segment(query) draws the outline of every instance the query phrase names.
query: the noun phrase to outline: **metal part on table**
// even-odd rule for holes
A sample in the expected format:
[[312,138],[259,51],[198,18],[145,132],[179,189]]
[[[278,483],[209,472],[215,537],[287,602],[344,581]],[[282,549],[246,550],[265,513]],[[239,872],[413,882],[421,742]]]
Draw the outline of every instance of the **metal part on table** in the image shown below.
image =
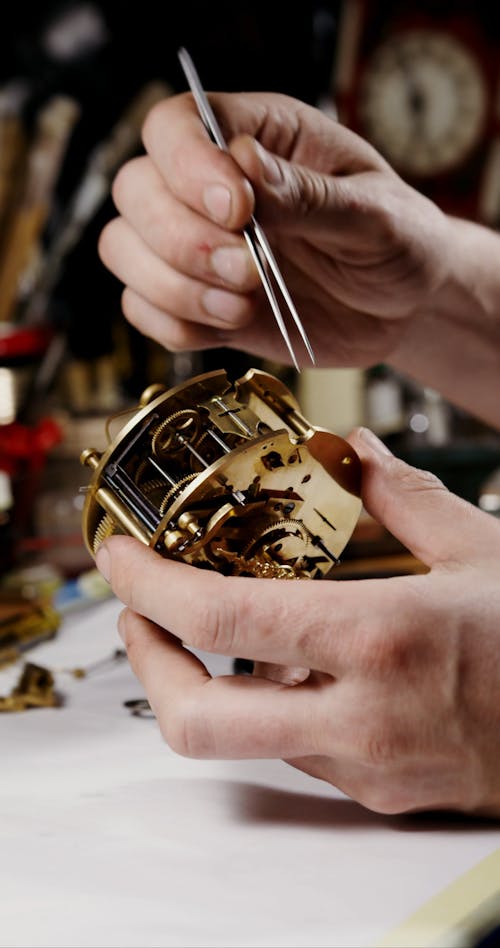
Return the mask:
[[[266,269],[267,263],[281,292],[311,360],[315,364],[315,359],[313,351],[267,238],[253,214],[249,223],[242,231],[256,266],[277,323],[296,369],[300,369],[280,308],[276,294]],[[205,127],[213,142],[223,151],[228,151],[227,145],[202,85],[192,59],[185,47],[178,50],[178,57]]]
[[301,414],[297,401],[281,380],[263,371],[252,369],[231,385],[224,370],[202,374],[170,390],[155,384],[144,391],[139,407],[102,454],[91,448],[84,450],[80,460],[92,470],[83,511],[83,533],[87,548],[94,556],[101,542],[114,533],[132,535],[167,557],[226,574],[278,578],[321,578],[329,573],[350,538],[361,511],[360,487],[361,463],[350,444],[330,431],[312,426]]
[[16,662],[26,650],[45,641],[55,637],[60,623],[60,617],[56,610],[45,600],[32,600],[25,598],[22,594],[12,593],[7,590],[0,590],[0,669]]
[[40,707],[58,707],[61,703],[61,699],[54,689],[54,678],[50,670],[42,666],[32,663],[26,663],[22,671],[18,682],[9,695],[0,697],[0,712],[17,712]]

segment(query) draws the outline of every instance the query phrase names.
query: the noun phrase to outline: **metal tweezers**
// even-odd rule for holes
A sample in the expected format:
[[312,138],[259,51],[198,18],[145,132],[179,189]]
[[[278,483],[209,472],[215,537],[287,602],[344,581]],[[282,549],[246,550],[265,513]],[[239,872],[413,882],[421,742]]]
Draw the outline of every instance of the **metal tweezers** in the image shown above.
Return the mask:
[[[274,276],[311,359],[315,364],[315,357],[311,346],[266,236],[253,215],[251,216],[249,224],[242,230],[256,266],[280,331],[296,369],[300,370],[279,305],[277,298],[265,266],[266,262]],[[202,120],[211,139],[221,150],[228,152],[228,148],[210,104],[200,81],[197,71],[189,54],[184,47],[178,50],[179,59]]]

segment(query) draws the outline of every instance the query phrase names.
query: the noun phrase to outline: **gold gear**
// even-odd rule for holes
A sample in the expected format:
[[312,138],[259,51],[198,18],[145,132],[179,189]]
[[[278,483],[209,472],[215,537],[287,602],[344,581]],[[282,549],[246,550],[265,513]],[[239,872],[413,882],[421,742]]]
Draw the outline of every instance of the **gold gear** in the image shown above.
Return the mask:
[[282,535],[275,538],[275,540],[270,540],[269,544],[291,537],[299,538],[304,543],[304,551],[309,543],[309,537],[302,521],[290,518],[283,518],[267,525],[260,533],[251,540],[244,549],[242,553],[243,558],[247,558],[253,556],[255,552],[260,551],[268,536],[273,533],[283,531]]
[[163,517],[167,508],[173,501],[178,493],[182,491],[187,484],[198,476],[196,472],[184,476],[174,485],[166,493],[160,505],[159,510],[161,516]]
[[[189,442],[193,442],[199,433],[201,426],[201,422],[199,412],[193,409],[187,408],[174,412],[165,419],[157,426],[152,435],[151,447],[153,455],[160,456],[168,451],[171,454],[176,453],[183,449],[184,445],[180,440],[176,444],[175,434],[182,433],[185,428],[188,435],[190,427],[194,421],[194,429],[188,438]],[[176,421],[184,421],[178,427],[174,427],[167,435],[162,444],[160,441],[161,437]]]
[[110,514],[105,511],[95,530],[92,547],[93,546],[94,555],[96,553],[98,548],[104,540],[113,535],[116,525],[114,520]]

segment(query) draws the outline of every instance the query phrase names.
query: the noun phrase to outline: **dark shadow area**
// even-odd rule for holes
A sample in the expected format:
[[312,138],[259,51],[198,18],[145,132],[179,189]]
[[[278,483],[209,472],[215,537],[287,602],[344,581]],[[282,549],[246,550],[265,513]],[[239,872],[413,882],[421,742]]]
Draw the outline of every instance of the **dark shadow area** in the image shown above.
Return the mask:
[[248,784],[236,784],[234,792],[234,806],[239,815],[247,821],[259,823],[292,824],[305,827],[343,828],[350,829],[391,829],[397,832],[428,832],[471,833],[500,828],[500,822],[480,817],[474,817],[448,811],[419,813],[403,815],[388,815],[376,813],[348,798],[329,798]]

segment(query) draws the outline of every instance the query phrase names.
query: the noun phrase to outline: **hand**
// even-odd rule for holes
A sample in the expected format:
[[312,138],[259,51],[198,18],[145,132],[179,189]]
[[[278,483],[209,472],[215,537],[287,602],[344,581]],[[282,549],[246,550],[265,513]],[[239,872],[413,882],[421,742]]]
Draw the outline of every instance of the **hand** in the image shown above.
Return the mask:
[[[225,346],[245,350],[267,359],[289,360],[241,232],[254,210],[275,249],[279,263],[316,354],[318,365],[369,365],[387,359],[403,337],[410,322],[444,291],[453,250],[449,219],[431,202],[404,183],[369,144],[318,110],[280,94],[217,94],[210,97],[232,153],[223,153],[209,139],[190,94],[180,94],[154,107],[144,126],[145,155],[127,163],[114,179],[113,198],[120,215],[105,226],[98,248],[103,262],[125,285],[123,311],[132,324],[173,351]],[[295,349],[299,355],[304,352],[300,340]]]
[[[349,438],[364,463],[364,506],[430,568],[427,573],[380,580],[308,582],[228,577],[164,559],[131,538],[111,538],[98,551],[98,565],[127,609],[121,614],[120,627],[133,669],[143,684],[166,741],[180,754],[204,758],[280,758],[340,789],[369,808],[384,813],[441,808],[500,815],[500,522],[450,493],[433,475],[412,468],[392,456],[371,432],[361,428]],[[312,670],[300,684],[286,685],[255,676],[221,676],[213,679],[189,648]]]

